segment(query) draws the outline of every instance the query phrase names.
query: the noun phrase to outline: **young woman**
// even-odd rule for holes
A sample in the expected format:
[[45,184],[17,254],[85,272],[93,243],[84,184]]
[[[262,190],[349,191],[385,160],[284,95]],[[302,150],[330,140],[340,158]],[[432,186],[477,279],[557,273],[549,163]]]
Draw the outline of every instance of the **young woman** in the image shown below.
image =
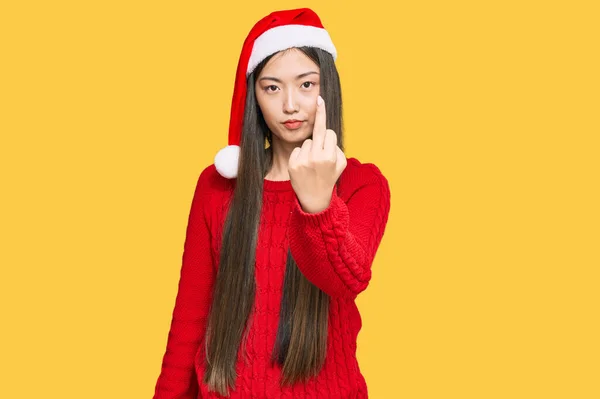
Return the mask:
[[371,265],[385,229],[390,207],[389,184],[376,165],[344,157],[342,139],[342,106],[340,82],[334,62],[337,52],[316,14],[310,8],[274,12],[256,23],[245,42],[238,66],[232,105],[228,146],[217,153],[214,164],[205,168],[199,177],[192,202],[186,234],[180,280],[162,369],[156,385],[154,398],[367,398],[367,387],[356,360],[356,339],[362,323],[354,298],[367,287],[371,277]]

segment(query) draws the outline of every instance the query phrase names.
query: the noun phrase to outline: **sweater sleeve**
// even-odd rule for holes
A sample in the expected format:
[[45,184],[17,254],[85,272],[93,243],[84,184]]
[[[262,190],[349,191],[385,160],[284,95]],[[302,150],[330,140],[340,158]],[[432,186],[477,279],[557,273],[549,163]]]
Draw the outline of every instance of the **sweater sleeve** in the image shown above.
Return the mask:
[[374,165],[369,164],[374,172],[373,178],[356,190],[345,203],[334,188],[329,206],[325,210],[313,214],[304,212],[297,198],[292,213],[288,233],[290,251],[299,268],[308,280],[332,297],[344,297],[353,299],[368,286],[371,276],[371,266],[378,247],[383,236],[390,208],[390,192],[387,180]]
[[215,278],[210,247],[210,231],[205,218],[205,207],[209,198],[206,194],[206,171],[201,174],[196,187],[189,215],[183,252],[179,283],[166,346],[166,350],[163,357],[160,374],[156,383],[153,399],[196,399],[199,391],[197,378],[195,370],[195,356],[204,336],[206,322]]

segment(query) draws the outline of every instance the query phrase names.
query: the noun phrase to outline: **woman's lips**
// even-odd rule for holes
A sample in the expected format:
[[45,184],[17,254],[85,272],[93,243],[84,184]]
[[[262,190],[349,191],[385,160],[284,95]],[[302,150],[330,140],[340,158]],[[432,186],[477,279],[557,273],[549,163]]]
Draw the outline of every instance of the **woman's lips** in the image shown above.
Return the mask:
[[289,122],[285,122],[284,125],[287,128],[291,130],[296,130],[301,127],[304,122],[305,121],[291,121]]

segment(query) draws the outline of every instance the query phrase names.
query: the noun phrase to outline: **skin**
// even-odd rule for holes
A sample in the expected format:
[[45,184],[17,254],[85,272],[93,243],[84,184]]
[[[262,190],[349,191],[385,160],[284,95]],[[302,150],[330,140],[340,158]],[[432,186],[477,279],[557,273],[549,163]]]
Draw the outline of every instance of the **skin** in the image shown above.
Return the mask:
[[[272,57],[258,76],[255,88],[258,103],[267,124],[272,134],[273,165],[266,178],[270,180],[290,180],[300,204],[304,212],[315,213],[323,211],[329,206],[336,181],[346,167],[346,157],[337,144],[337,134],[332,130],[326,128],[325,105],[319,95],[320,88],[319,67],[299,50],[291,48],[287,51],[281,52]],[[305,121],[299,130],[288,130],[283,123],[289,119],[295,119]]]

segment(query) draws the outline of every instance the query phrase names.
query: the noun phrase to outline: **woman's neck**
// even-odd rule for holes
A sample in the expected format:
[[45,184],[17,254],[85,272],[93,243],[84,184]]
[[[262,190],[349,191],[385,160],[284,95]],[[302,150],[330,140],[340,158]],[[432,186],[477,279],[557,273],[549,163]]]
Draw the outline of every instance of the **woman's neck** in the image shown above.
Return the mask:
[[269,180],[281,181],[284,180],[290,180],[288,169],[289,158],[294,148],[294,145],[286,146],[282,146],[275,142],[273,142],[271,146],[266,150],[270,152],[269,156],[271,157],[271,166],[265,178]]

